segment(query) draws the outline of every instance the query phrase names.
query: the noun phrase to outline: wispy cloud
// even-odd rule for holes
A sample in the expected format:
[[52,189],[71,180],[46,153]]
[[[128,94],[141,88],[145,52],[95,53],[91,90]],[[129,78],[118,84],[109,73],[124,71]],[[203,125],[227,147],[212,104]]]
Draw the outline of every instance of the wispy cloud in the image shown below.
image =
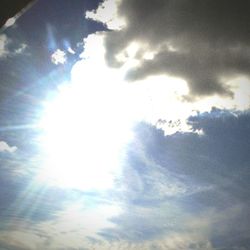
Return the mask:
[[9,54],[9,50],[8,50],[7,46],[10,41],[6,35],[5,34],[1,34],[0,37],[0,58],[4,58]]
[[17,147],[15,146],[10,146],[4,141],[0,141],[0,152],[5,152],[14,153],[17,149]]
[[1,34],[0,37],[0,59],[4,59],[4,58],[16,56],[20,54],[23,54],[25,50],[26,50],[28,46],[26,43],[21,43],[19,46],[18,44],[13,47],[15,48],[10,48],[10,45],[13,45],[14,43],[12,39],[10,38],[5,34]]

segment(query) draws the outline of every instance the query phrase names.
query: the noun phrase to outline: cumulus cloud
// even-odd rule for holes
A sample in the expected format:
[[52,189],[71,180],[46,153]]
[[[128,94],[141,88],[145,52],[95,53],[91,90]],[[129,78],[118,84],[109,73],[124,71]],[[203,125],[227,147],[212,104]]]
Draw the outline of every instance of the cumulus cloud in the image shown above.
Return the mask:
[[12,153],[16,151],[17,149],[17,147],[15,146],[10,146],[4,141],[0,141],[0,152],[7,152]]
[[[248,28],[250,21],[248,10],[249,8],[249,2],[245,0],[241,0],[236,2],[223,0],[214,2],[210,0],[200,1],[192,1],[156,0],[158,1],[142,0],[137,1],[129,0],[123,0],[119,1],[111,0],[106,0],[97,11],[90,13],[86,13],[88,17],[106,24],[109,28],[113,28],[113,31],[107,33],[105,42],[107,63],[112,66],[119,66],[123,64],[117,55],[123,52],[131,43],[135,42],[140,45],[138,50],[135,56],[139,63],[127,73],[127,79],[133,81],[139,79],[143,79],[151,75],[164,74],[181,78],[187,81],[190,90],[189,99],[192,98],[217,94],[223,96],[233,96],[233,91],[230,85],[226,84],[228,80],[237,76],[245,76],[249,77],[249,73],[248,69],[250,65],[249,54],[250,49],[249,44],[250,37]],[[113,19],[110,17],[111,13],[123,20],[124,24],[121,29],[115,28],[110,24]],[[149,60],[144,58],[147,53],[153,54],[153,59]],[[114,19],[114,24],[118,19]]]

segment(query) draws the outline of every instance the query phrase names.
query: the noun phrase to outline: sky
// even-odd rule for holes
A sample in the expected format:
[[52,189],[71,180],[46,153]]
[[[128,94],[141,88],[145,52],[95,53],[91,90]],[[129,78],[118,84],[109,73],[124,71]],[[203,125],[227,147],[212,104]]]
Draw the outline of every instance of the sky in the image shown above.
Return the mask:
[[97,249],[148,250],[250,250],[250,183],[250,76],[249,72],[250,36],[249,0],[188,0],[73,0],[38,0],[5,23],[0,32],[0,250],[92,250]]

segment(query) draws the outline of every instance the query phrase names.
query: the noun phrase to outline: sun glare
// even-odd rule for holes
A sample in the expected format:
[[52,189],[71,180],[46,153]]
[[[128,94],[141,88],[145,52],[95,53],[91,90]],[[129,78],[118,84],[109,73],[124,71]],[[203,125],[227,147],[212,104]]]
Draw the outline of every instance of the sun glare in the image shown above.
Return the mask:
[[42,127],[41,146],[45,156],[43,165],[39,178],[47,182],[52,182],[63,187],[78,188],[82,190],[96,189],[101,190],[113,187],[114,182],[120,175],[124,164],[123,157],[126,150],[126,146],[133,136],[133,129],[134,124],[141,121],[148,122],[155,125],[160,118],[175,120],[182,115],[185,119],[191,108],[181,105],[177,97],[189,92],[185,81],[164,76],[157,76],[132,83],[124,81],[125,74],[138,63],[135,57],[139,44],[131,44],[126,51],[126,63],[119,69],[109,68],[106,64],[104,58],[105,51],[101,44],[103,44],[103,36],[99,34],[89,36],[84,42],[84,51],[81,55],[82,60],[78,61],[73,67],[71,73],[71,82],[61,85],[55,98],[49,98],[45,103],[44,111],[41,115],[40,127]]
[[131,128],[132,124],[132,119],[130,116],[129,107],[124,99],[124,90],[118,82],[119,80],[113,72],[107,68],[103,69],[95,67],[95,72],[84,62],[79,62],[72,71],[72,82],[61,86],[56,97],[52,100],[46,102],[40,125],[43,131],[41,142],[42,147],[46,157],[40,176],[43,180],[49,180],[64,187],[78,188],[83,190],[94,189],[104,189],[112,187],[115,179],[119,176],[122,163],[123,148],[132,136]]

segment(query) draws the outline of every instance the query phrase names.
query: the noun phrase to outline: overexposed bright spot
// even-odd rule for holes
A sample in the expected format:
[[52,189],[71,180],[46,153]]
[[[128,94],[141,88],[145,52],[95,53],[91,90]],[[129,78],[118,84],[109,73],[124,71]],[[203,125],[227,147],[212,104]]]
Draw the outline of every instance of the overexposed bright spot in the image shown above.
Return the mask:
[[127,97],[126,90],[118,74],[113,70],[106,68],[100,61],[89,58],[88,60],[81,60],[72,68],[72,78],[70,83],[61,86],[55,98],[46,101],[40,124],[43,130],[43,134],[41,140],[41,144],[46,157],[40,176],[43,180],[50,180],[60,186],[78,188],[83,190],[112,188],[115,180],[119,175],[122,159],[123,149],[132,136],[133,116],[131,113],[132,108]]
[[58,65],[59,64],[65,64],[67,60],[66,53],[63,51],[59,49],[57,49],[51,56],[51,60],[54,64]]
[[98,189],[111,188],[115,177],[119,174],[119,168],[122,146],[130,136],[125,124],[121,119],[122,112],[119,108],[119,103],[116,107],[116,102],[112,100],[112,89],[106,90],[97,89],[90,83],[82,86],[76,85],[69,86],[61,90],[59,96],[52,102],[48,104],[41,125],[45,132],[43,140],[43,144],[47,153],[47,157],[44,168],[46,175],[60,185],[82,189]]

